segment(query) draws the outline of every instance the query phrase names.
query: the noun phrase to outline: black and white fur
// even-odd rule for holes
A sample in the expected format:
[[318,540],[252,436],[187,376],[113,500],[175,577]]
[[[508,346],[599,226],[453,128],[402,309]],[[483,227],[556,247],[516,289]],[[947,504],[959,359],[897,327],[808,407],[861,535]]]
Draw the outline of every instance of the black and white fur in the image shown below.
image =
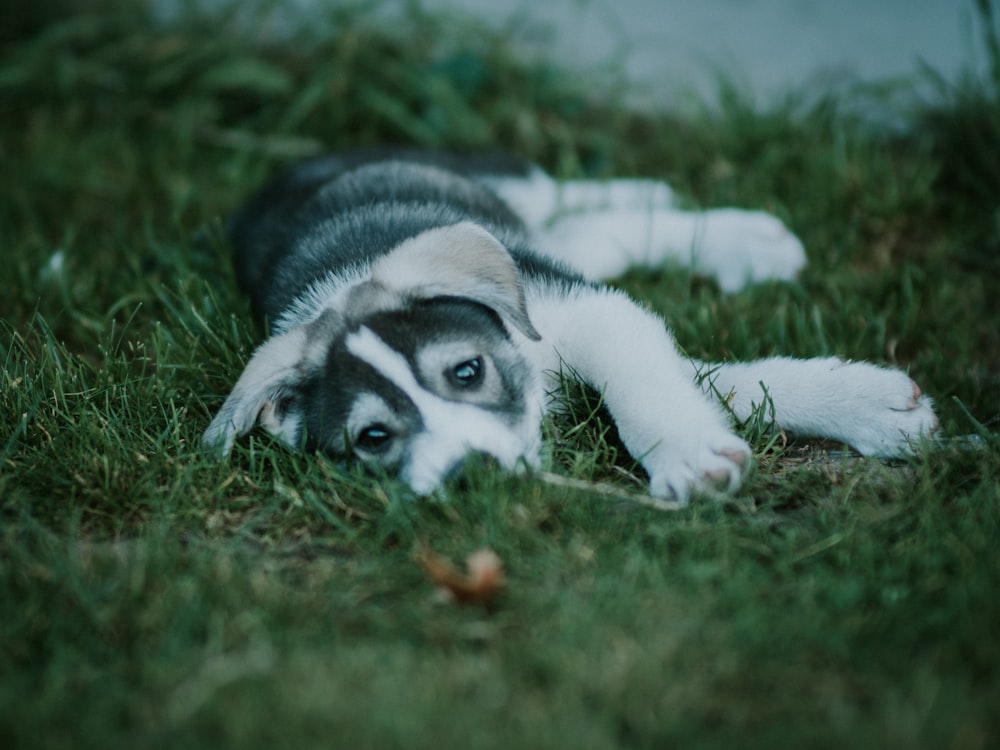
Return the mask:
[[767,394],[773,401],[774,419],[786,433],[842,440],[864,455],[901,456],[937,426],[931,402],[902,371],[832,358],[705,364],[680,355],[663,321],[622,293],[597,283],[634,265],[655,266],[674,258],[716,278],[725,291],[763,279],[791,279],[806,263],[801,243],[768,214],[730,209],[690,212],[677,209],[665,184],[642,180],[557,182],[533,166],[505,157],[452,155],[414,151],[371,151],[330,156],[299,165],[273,181],[243,207],[230,224],[237,275],[259,321],[270,324],[270,336],[253,355],[202,441],[224,454],[258,422],[287,445],[360,461],[398,476],[418,494],[430,494],[472,453],[486,453],[508,468],[540,463],[540,422],[559,372],[572,372],[601,393],[627,449],[649,473],[651,494],[685,501],[693,491],[709,486],[737,487],[751,452],[732,431],[719,394],[737,419],[746,419]]

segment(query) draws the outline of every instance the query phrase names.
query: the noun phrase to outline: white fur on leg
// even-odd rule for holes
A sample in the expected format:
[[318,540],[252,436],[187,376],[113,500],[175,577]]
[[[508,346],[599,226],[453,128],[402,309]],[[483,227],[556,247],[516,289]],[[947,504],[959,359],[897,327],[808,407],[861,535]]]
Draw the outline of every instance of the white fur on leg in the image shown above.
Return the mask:
[[733,292],[752,282],[793,279],[807,264],[802,243],[776,218],[764,212],[724,208],[697,212],[676,209],[671,189],[663,183],[650,180],[571,181],[560,183],[537,169],[528,178],[499,178],[486,181],[524,219],[543,253],[578,270],[591,281],[618,277],[633,266],[655,268],[669,260],[690,266],[693,270],[716,278],[724,291]]
[[727,419],[716,402],[702,394],[692,382],[688,366],[676,350],[662,320],[640,308],[626,296],[612,291],[580,288],[567,297],[529,300],[529,311],[545,335],[544,341],[525,345],[526,353],[542,371],[558,372],[561,360],[587,383],[599,390],[618,428],[619,435],[632,456],[639,460],[650,475],[650,490],[653,495],[687,501],[691,492],[703,487],[721,485],[733,490],[738,485],[750,452],[748,446],[729,429]]
[[654,211],[671,208],[674,204],[673,192],[665,183],[646,179],[583,180],[557,181],[536,167],[527,177],[484,178],[484,182],[506,202],[518,214],[533,233],[540,234],[552,223],[563,217],[577,214],[632,210]]
[[846,443],[863,455],[894,457],[909,455],[920,438],[931,434],[938,428],[932,402],[905,373],[863,362],[849,362],[836,358],[799,359],[773,358],[753,362],[716,365],[696,364],[705,376],[703,388],[713,387],[729,404],[738,419],[746,419],[765,398],[764,388],[773,403],[775,424],[790,434],[831,439]]
[[802,243],[779,219],[765,212],[725,208],[709,210],[696,215],[696,234],[691,246],[694,270],[715,277],[723,291],[734,292],[748,284],[771,280],[791,281],[806,265],[807,260]]
[[728,209],[700,212],[689,212],[666,208],[658,210],[628,209],[568,216],[558,219],[540,235],[539,242],[544,252],[578,269],[588,278],[597,280],[619,276],[632,266],[656,268],[668,260],[689,265],[693,270],[716,278],[725,292],[737,291],[746,284],[768,280],[792,280],[807,263],[801,242],[780,221],[766,213]]

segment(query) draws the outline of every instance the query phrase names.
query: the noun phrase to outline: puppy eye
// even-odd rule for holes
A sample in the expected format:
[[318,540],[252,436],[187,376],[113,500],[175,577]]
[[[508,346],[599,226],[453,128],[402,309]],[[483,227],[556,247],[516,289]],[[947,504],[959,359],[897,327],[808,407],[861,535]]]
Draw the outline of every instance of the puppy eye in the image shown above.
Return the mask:
[[355,448],[371,452],[379,451],[385,448],[392,438],[392,434],[387,427],[381,424],[374,424],[366,427],[360,431],[355,439],[354,444]]
[[483,364],[481,358],[475,358],[464,361],[453,367],[450,374],[453,384],[459,387],[466,388],[471,386],[479,382],[482,376]]

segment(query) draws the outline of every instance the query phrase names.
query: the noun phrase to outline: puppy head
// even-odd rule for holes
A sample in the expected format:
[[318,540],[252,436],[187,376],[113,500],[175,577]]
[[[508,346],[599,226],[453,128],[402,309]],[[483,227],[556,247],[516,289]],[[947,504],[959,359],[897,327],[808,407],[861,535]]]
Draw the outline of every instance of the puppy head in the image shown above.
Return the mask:
[[541,387],[504,324],[535,341],[540,338],[529,320],[516,265],[501,243],[475,224],[465,223],[426,232],[404,243],[372,265],[371,276],[339,294],[318,318],[272,337],[256,351],[223,406],[203,436],[203,444],[226,456],[237,437],[250,431],[256,423],[292,447],[322,450],[335,457],[353,458],[398,476],[420,494],[430,493],[469,453],[485,453],[511,469],[521,460],[536,464],[540,448]]

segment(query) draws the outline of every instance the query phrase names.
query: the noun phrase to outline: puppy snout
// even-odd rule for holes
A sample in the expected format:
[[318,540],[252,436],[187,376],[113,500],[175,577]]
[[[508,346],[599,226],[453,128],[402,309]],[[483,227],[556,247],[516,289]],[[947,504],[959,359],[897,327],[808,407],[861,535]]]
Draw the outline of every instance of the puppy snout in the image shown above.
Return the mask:
[[496,457],[484,451],[472,451],[464,456],[450,467],[445,477],[446,481],[457,481],[464,484],[472,478],[501,468],[501,463]]

